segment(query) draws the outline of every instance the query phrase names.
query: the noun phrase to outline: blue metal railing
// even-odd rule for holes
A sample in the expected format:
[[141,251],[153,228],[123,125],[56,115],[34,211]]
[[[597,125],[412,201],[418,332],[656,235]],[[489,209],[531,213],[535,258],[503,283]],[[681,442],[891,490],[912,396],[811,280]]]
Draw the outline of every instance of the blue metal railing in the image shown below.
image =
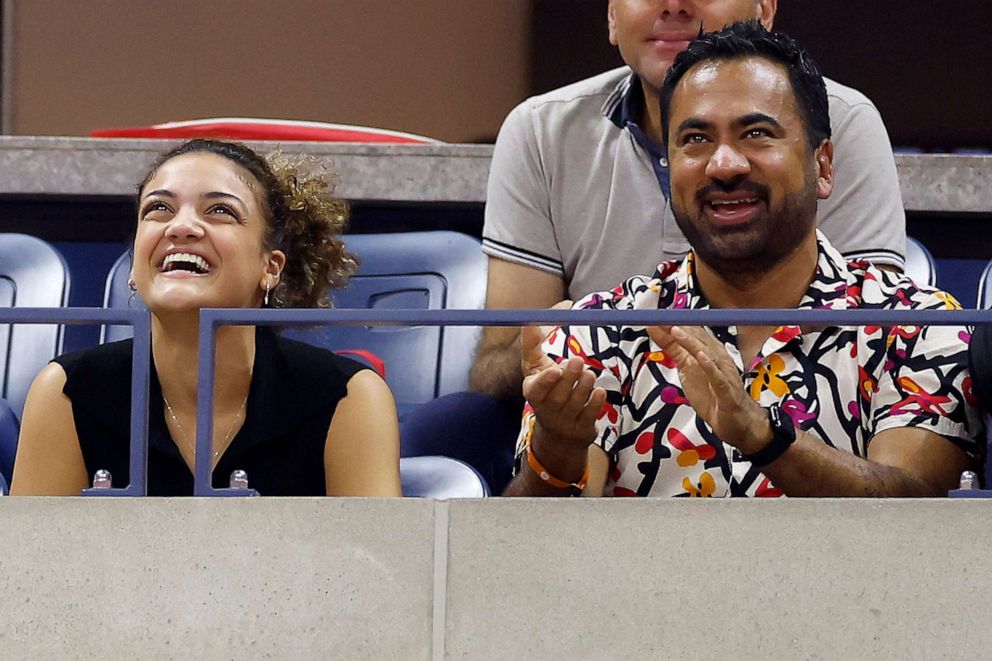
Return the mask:
[[[215,334],[220,325],[341,326],[371,325],[384,326],[514,326],[543,324],[596,326],[601,325],[643,326],[654,325],[704,325],[708,326],[751,325],[776,326],[784,324],[847,326],[881,325],[969,325],[992,323],[992,310],[927,310],[923,311],[752,309],[612,311],[596,310],[401,310],[333,309],[329,310],[225,309],[202,309],[200,315],[198,370],[198,411],[207,412],[197,418],[197,444],[194,487],[194,496],[240,496],[254,494],[250,489],[214,489],[211,484]],[[987,479],[992,478],[986,467]]]
[[[869,325],[975,325],[992,323],[992,310],[930,311],[753,309],[612,311],[596,310],[446,310],[288,309],[211,309],[200,311],[197,411],[196,458],[194,474],[194,496],[241,496],[254,494],[250,489],[216,489],[212,487],[213,394],[215,379],[215,338],[218,328],[223,325],[334,326],[513,326],[545,324],[598,326],[699,325],[711,326],[756,325],[777,326],[783,324],[845,326],[850,327]],[[146,310],[79,308],[0,308],[0,323],[48,324],[57,323],[77,324],[100,323],[128,324],[134,326],[134,348],[132,368],[132,385],[130,483],[126,488],[88,489],[83,492],[88,495],[138,496],[146,494],[148,399],[150,371],[150,317]],[[986,484],[992,484],[992,462],[986,466]],[[962,495],[992,495],[989,491],[974,491]]]
[[150,315],[146,310],[91,308],[16,308],[0,308],[0,323],[11,324],[68,324],[72,325],[100,323],[128,324],[134,327],[134,338],[132,366],[130,435],[131,441],[130,468],[130,484],[123,488],[84,489],[83,494],[99,496],[146,496],[148,407],[151,347],[150,338]]

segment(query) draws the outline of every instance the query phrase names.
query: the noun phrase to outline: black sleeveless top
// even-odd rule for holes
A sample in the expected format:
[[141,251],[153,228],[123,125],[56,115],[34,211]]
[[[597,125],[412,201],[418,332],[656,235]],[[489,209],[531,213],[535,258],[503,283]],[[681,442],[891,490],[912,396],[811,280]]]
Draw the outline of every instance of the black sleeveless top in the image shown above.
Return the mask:
[[[213,487],[227,487],[232,470],[246,470],[250,487],[267,496],[318,496],[326,494],[323,459],[326,435],[337,404],[347,393],[347,384],[352,375],[366,367],[354,361],[303,343],[279,337],[266,327],[257,327],[254,369],[242,427],[219,460],[213,474]],[[130,392],[131,380],[132,340],[123,340],[55,358],[68,375],[63,391],[70,399],[85,466],[91,479],[97,469],[110,470],[114,487],[125,487],[129,482]],[[153,361],[150,372],[147,495],[172,496],[193,495],[193,476],[168,432],[161,389]]]

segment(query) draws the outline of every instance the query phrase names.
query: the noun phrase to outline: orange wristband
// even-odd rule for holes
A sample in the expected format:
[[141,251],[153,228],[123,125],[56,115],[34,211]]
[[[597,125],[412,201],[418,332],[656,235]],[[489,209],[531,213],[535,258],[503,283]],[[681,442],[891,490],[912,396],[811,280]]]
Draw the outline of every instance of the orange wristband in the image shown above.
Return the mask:
[[552,487],[560,489],[576,489],[581,492],[585,487],[587,483],[589,475],[589,469],[588,462],[585,468],[583,474],[578,482],[571,483],[561,480],[550,474],[544,466],[539,461],[533,452],[530,444],[526,445],[526,457],[529,466],[537,476]]

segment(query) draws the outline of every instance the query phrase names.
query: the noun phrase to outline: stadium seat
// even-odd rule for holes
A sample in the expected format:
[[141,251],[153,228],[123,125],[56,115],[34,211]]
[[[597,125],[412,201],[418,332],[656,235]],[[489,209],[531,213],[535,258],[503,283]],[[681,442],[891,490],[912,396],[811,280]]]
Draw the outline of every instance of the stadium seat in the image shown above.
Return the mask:
[[[70,280],[66,263],[61,255],[53,246],[38,238],[22,234],[0,234],[0,307],[62,307],[68,304]],[[62,351],[63,329],[61,325],[0,325],[0,396],[6,399],[15,415],[20,417],[29,387],[41,368]]]
[[8,493],[7,485],[11,484],[19,430],[19,425],[17,419],[7,401],[0,398],[0,485],[3,489],[3,494]]
[[[114,262],[107,276],[104,293],[104,307],[111,308],[122,308],[129,307],[143,309],[144,306],[139,296],[132,296],[128,283],[131,264],[131,253],[128,249]],[[133,334],[131,325],[106,325],[101,328],[100,343],[110,342],[130,338]]]
[[467,464],[452,458],[437,456],[400,458],[400,471],[403,496],[440,499],[457,498],[480,498],[490,496],[489,489],[485,481],[476,470]]
[[[346,286],[331,292],[334,307],[366,309],[482,309],[486,288],[486,260],[478,240],[456,232],[431,231],[388,234],[345,235],[344,239],[348,250],[358,257],[361,266]],[[366,327],[350,326],[287,331],[287,336],[294,336],[333,350],[358,348],[370,351],[384,361],[387,380],[397,401],[402,404],[423,403],[441,395],[467,390],[469,369],[481,329],[471,327]]]
[[[347,250],[359,257],[360,267],[345,287],[330,292],[334,307],[366,309],[443,309],[447,308],[482,309],[486,288],[486,259],[477,240],[466,235],[448,231],[344,235]],[[481,329],[473,327],[376,327],[343,326],[286,330],[285,335],[336,351],[365,350],[383,360],[387,381],[401,409],[431,400],[438,396],[468,389],[468,372]],[[107,278],[104,302],[107,307],[141,306],[140,300],[131,298],[127,283],[131,260],[126,252],[117,260]],[[131,337],[129,326],[107,326],[102,334],[102,342]]]
[[977,299],[977,309],[992,309],[992,260],[984,268],[979,280]]
[[924,245],[911,237],[907,237],[907,246],[905,268],[905,274],[911,278],[918,285],[936,286],[937,274],[935,261],[930,253]]

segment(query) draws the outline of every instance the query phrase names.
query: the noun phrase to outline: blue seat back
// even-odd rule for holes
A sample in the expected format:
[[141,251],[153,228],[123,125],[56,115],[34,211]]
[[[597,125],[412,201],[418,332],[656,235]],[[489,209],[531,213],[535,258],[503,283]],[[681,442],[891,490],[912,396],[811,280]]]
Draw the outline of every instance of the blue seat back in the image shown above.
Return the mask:
[[992,261],[989,261],[983,270],[978,284],[977,303],[977,309],[992,309]]
[[[111,308],[124,308],[129,307],[143,309],[144,305],[137,295],[132,296],[128,283],[131,267],[131,251],[127,250],[115,261],[106,279],[104,295],[104,307]],[[106,325],[101,328],[100,343],[106,343],[129,338],[133,336],[132,328],[127,325]]]
[[13,467],[16,453],[19,430],[19,426],[17,418],[6,400],[0,398],[0,481],[4,482],[2,486],[4,495],[9,492],[6,486],[12,481]]
[[[331,292],[334,307],[366,309],[480,309],[484,306],[486,287],[486,260],[478,240],[463,234],[447,231],[431,231],[388,234],[345,235],[347,250],[359,258],[359,270],[344,287]],[[439,396],[467,389],[469,369],[480,333],[479,327],[404,326],[400,327],[359,327],[355,326],[286,331],[286,335],[335,350],[360,348],[372,352],[384,361],[387,381],[397,401],[405,404],[426,402]]]
[[[358,271],[345,286],[330,292],[334,307],[366,309],[481,309],[485,303],[487,262],[478,240],[449,230],[389,234],[357,234],[343,236],[348,251],[357,256],[360,262]],[[386,378],[398,403],[411,404],[426,402],[438,396],[467,389],[469,370],[481,329],[473,327],[343,327],[289,328],[284,335],[332,350],[364,349],[381,358],[385,364]],[[124,253],[108,275],[104,304],[110,307],[141,306],[140,299],[131,296],[127,283],[130,266],[129,253]],[[131,330],[126,326],[107,326],[102,341],[130,338]]]
[[911,237],[907,237],[907,244],[905,268],[905,274],[918,285],[936,286],[937,280],[937,273],[935,261],[926,247],[921,243]]
[[[68,304],[70,284],[68,268],[61,254],[47,242],[32,236],[14,233],[0,234],[0,307],[63,307]],[[42,367],[62,351],[63,329],[62,325],[0,325],[0,396],[6,399],[14,413],[20,417],[30,385]]]
[[467,464],[455,459],[441,456],[422,456],[400,458],[400,471],[403,496],[440,499],[457,498],[482,498],[490,495],[489,487],[476,470]]

